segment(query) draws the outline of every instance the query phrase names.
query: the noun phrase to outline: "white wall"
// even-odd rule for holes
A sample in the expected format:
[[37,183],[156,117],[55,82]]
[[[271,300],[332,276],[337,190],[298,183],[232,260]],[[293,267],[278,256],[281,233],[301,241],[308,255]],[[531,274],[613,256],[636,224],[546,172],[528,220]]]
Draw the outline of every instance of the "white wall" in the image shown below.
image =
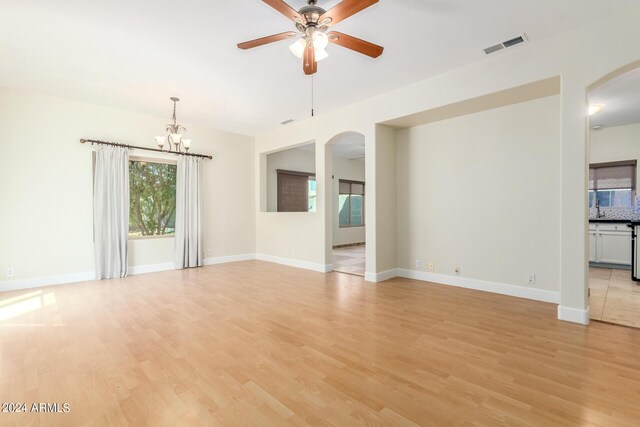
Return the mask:
[[[640,123],[624,126],[610,127],[606,127],[599,131],[591,130],[590,133],[590,154],[589,152],[590,163],[595,163],[628,160],[637,160],[640,164]],[[640,183],[640,167],[638,167],[636,183]]]
[[[554,96],[402,130],[397,132],[397,262],[399,268],[427,271],[429,262],[435,262],[435,272],[454,276],[456,267],[461,267],[461,277],[559,292],[560,270],[560,148],[561,140],[559,96]],[[536,274],[536,285],[527,285],[528,274]],[[421,268],[416,268],[415,260],[421,260]]]
[[315,173],[316,169],[315,158],[315,146],[313,146],[313,151],[309,151],[305,149],[297,148],[290,149],[268,154],[266,157],[267,202],[266,212],[277,212],[277,170],[285,170],[301,172]]
[[[358,159],[351,160],[346,158],[334,155],[333,160],[333,203],[332,207],[333,213],[333,245],[345,245],[359,243],[364,243],[366,239],[365,234],[365,226],[357,227],[339,227],[339,180],[365,181],[365,165],[364,160]],[[365,196],[365,212],[366,210],[366,194]]]
[[[163,132],[167,119],[154,117],[32,93],[0,89],[0,112],[4,137],[0,159],[0,223],[5,224],[0,243],[0,290],[17,281],[92,273],[94,268],[92,230],[92,147],[78,143],[81,138],[98,139],[151,146],[154,136]],[[254,138],[185,124],[193,141],[193,151],[213,155],[215,159],[205,161],[204,180],[203,245],[206,257],[213,257],[251,253],[255,252],[255,226],[254,169],[253,164]],[[130,265],[136,267],[173,262],[173,238],[129,241]],[[4,276],[8,267],[15,268],[15,276],[9,279]],[[150,156],[149,152],[135,152],[131,154]]]

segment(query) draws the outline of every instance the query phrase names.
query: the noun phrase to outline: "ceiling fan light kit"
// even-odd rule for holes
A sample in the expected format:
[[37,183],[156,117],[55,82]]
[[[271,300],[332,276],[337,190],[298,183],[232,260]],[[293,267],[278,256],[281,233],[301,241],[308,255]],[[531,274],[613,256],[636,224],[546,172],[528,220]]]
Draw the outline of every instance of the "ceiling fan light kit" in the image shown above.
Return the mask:
[[249,49],[271,43],[296,37],[298,38],[289,48],[294,55],[303,61],[303,70],[308,76],[317,73],[317,62],[326,59],[329,55],[325,48],[332,43],[374,58],[379,57],[383,52],[384,48],[361,39],[334,31],[328,32],[330,27],[378,2],[380,0],[344,0],[328,11],[316,5],[318,0],[308,0],[307,5],[297,11],[282,0],[262,0],[267,4],[291,20],[295,25],[298,32],[285,32],[237,44],[240,49]]

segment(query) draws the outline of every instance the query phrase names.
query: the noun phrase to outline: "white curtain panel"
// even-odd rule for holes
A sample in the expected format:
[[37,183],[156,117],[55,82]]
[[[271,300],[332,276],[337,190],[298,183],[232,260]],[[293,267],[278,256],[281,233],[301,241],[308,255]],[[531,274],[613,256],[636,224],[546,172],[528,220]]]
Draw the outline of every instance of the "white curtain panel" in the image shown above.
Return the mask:
[[94,235],[96,279],[122,278],[126,276],[128,268],[127,253],[127,247],[129,228],[129,156],[127,148],[108,146],[100,146],[96,152],[94,175]]
[[175,250],[176,254],[176,268],[179,269],[202,266],[203,262],[201,214],[203,173],[202,158],[191,156],[180,156],[177,163],[176,192]]

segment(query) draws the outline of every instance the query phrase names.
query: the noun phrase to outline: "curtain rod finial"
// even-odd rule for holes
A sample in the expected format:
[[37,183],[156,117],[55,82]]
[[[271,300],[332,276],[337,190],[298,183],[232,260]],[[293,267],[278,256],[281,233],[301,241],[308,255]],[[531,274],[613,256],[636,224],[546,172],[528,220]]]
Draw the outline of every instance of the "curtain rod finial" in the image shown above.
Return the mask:
[[86,144],[86,140],[84,139],[80,139],[80,143],[84,144],[85,142]]

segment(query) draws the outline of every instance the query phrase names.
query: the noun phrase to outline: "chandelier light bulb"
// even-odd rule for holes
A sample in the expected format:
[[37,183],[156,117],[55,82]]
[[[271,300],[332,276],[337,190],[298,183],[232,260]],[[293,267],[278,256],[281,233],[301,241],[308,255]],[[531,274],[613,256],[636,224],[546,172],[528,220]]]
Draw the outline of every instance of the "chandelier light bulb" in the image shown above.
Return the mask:
[[162,149],[164,146],[166,142],[166,137],[162,136],[156,136],[155,139],[158,146]]
[[302,59],[304,52],[307,43],[305,38],[300,38],[294,43],[289,47],[290,50],[297,58]]
[[322,50],[315,49],[315,58],[316,62],[318,62],[322,60],[327,58],[329,55],[327,51],[324,49],[320,49]]
[[184,148],[188,150],[190,148],[191,140],[192,139],[182,139],[182,141]]
[[320,51],[325,49],[328,46],[329,40],[327,35],[321,31],[316,31],[313,35],[313,40],[314,48],[316,51]]
[[181,140],[182,135],[181,134],[173,133],[171,134],[170,135],[170,141],[175,145],[179,144]]

